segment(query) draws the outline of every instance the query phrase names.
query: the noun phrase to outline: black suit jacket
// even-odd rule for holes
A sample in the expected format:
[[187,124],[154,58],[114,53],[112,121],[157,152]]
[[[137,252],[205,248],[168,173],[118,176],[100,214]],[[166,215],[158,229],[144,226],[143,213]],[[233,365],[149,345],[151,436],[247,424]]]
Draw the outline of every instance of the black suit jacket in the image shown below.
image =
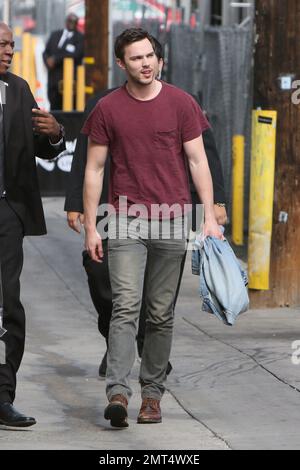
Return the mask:
[[[86,163],[87,159],[88,137],[83,134],[79,134],[77,141],[72,163],[71,172],[69,176],[66,194],[65,207],[65,211],[71,211],[83,213],[83,187]],[[111,89],[100,92],[88,101],[84,113],[82,123],[83,124],[99,100],[100,99],[108,94],[116,88]],[[109,171],[109,159],[106,160],[103,183],[103,187],[101,197],[100,204],[109,202],[108,201]]]
[[6,87],[6,104],[3,105],[3,115],[5,163],[5,179],[6,195],[8,202],[19,216],[23,223],[25,235],[40,235],[46,233],[46,229],[37,176],[35,156],[47,159],[53,158],[59,153],[64,150],[65,146],[63,145],[57,150],[51,145],[47,136],[42,136],[34,135],[32,125],[32,108],[38,107],[26,81],[19,77],[8,72],[0,78],[9,85]]
[[[74,32],[73,36],[64,43],[62,48],[58,48],[58,44],[60,40],[64,30],[57,30],[51,34],[46,46],[43,56],[44,61],[47,68],[46,59],[49,57],[54,57],[55,61],[55,69],[48,69],[48,87],[49,89],[58,87],[58,83],[63,77],[63,62],[64,58],[74,58],[75,65],[80,65],[82,61],[84,54],[84,36],[80,32],[76,31]],[[69,45],[75,46],[74,52],[70,52],[65,48]]]
[[[87,155],[87,149],[88,139],[86,135],[80,134],[78,138],[73,158],[71,171],[67,189],[64,211],[71,211],[83,213],[83,195],[82,193]],[[214,202],[225,203],[225,198],[224,183],[221,163],[212,130],[208,128],[203,134],[203,140],[213,181],[214,193]],[[87,103],[83,118],[83,123],[100,99],[112,91],[112,89],[99,93]],[[103,188],[100,203],[108,203],[109,170],[109,159],[107,159],[104,175]],[[199,202],[197,194],[190,176],[190,189],[192,196],[192,203],[195,204]]]

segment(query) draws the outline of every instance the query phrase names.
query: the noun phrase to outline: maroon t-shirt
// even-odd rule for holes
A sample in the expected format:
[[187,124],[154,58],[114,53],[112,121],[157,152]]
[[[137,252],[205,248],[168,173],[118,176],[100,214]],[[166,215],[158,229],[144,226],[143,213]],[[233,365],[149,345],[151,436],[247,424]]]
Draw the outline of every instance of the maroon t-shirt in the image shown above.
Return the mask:
[[162,88],[160,92],[154,99],[143,101],[136,99],[129,94],[125,85],[101,99],[89,116],[83,127],[82,132],[88,135],[93,142],[103,145],[108,145],[111,154],[110,191],[109,201],[118,210],[119,196],[127,196],[129,205],[136,204],[144,204],[151,215],[151,204],[178,204],[182,207],[190,202],[190,195],[186,163],[186,158],[183,148],[183,144],[200,136],[209,125],[198,104],[190,95],[174,86],[162,82]]

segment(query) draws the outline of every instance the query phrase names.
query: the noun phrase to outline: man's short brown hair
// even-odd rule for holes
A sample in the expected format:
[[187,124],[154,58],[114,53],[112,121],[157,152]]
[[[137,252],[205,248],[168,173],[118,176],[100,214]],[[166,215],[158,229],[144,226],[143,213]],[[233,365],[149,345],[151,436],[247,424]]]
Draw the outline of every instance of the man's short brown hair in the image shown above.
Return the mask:
[[125,53],[125,47],[135,42],[140,41],[144,39],[148,39],[152,45],[155,52],[155,43],[152,36],[145,30],[141,28],[130,28],[125,30],[116,38],[114,48],[115,56],[119,59],[123,61]]

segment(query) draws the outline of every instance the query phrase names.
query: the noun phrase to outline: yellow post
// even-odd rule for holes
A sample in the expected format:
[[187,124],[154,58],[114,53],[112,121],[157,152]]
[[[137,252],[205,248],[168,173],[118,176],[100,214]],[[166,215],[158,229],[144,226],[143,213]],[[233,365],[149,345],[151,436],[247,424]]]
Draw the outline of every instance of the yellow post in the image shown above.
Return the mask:
[[[22,72],[22,56],[21,51],[18,50],[14,52],[14,56],[11,69],[12,73],[17,74],[15,75],[21,76]],[[22,29],[19,27],[15,27],[14,30],[14,39],[21,38],[22,34]]]
[[22,31],[23,32],[21,27],[19,26],[15,26],[13,30],[14,32],[14,38],[19,37],[23,36],[22,35]]
[[90,65],[95,65],[95,58],[93,57],[84,57],[83,62],[85,63],[83,64]]
[[22,72],[21,54],[21,52],[20,51],[16,51],[14,54],[12,65],[12,73],[16,75],[21,76]]
[[92,95],[94,92],[94,87],[90,86],[86,86],[85,89],[85,93],[88,94]]
[[73,94],[74,72],[74,60],[71,58],[65,58],[64,60],[63,71],[63,111],[67,112],[73,110]]
[[233,165],[232,196],[232,240],[235,245],[243,245],[243,232],[244,228],[243,224],[244,220],[244,135],[235,135],[233,138]]
[[[95,65],[95,58],[93,57],[84,57],[83,62],[86,65]],[[94,92],[94,87],[92,86],[86,86],[85,89],[85,94],[90,95],[92,95]]]
[[84,111],[85,105],[85,69],[84,65],[81,65],[77,67],[77,72],[76,93],[76,110],[79,111]]
[[30,65],[31,63],[30,72],[30,79],[29,84],[33,95],[35,96],[37,87],[37,76],[36,69],[35,54],[37,46],[37,38],[33,36],[32,35],[31,42],[31,54]]
[[249,231],[248,266],[249,288],[261,290],[269,290],[269,282],[270,260],[273,208],[275,164],[277,111],[253,111],[252,124],[252,146],[251,169],[250,196]]
[[21,74],[23,79],[27,81],[29,84],[31,81],[31,52],[32,43],[31,34],[29,33],[23,33],[22,38],[22,72]]

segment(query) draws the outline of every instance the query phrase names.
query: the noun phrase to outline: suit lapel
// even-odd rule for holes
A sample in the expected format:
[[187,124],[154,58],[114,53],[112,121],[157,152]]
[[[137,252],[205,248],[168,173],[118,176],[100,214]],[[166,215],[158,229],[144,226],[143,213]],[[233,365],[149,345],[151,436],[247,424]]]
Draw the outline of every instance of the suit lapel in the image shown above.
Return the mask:
[[4,104],[3,109],[4,134],[5,138],[6,147],[7,147],[10,129],[12,120],[14,104],[13,88],[13,84],[11,83],[10,82],[10,78],[8,74],[7,76],[5,76],[3,81],[4,81],[9,84],[6,88],[6,104]]
[[4,81],[8,83],[6,90],[6,103],[3,107],[4,138],[5,140],[5,156],[7,172],[7,185],[9,186],[17,174],[20,156],[22,155],[21,149],[24,144],[24,139],[26,139],[26,129],[23,129],[23,119],[20,113],[24,114],[25,107],[25,103],[22,102],[18,82],[13,75],[7,73],[4,78]]

